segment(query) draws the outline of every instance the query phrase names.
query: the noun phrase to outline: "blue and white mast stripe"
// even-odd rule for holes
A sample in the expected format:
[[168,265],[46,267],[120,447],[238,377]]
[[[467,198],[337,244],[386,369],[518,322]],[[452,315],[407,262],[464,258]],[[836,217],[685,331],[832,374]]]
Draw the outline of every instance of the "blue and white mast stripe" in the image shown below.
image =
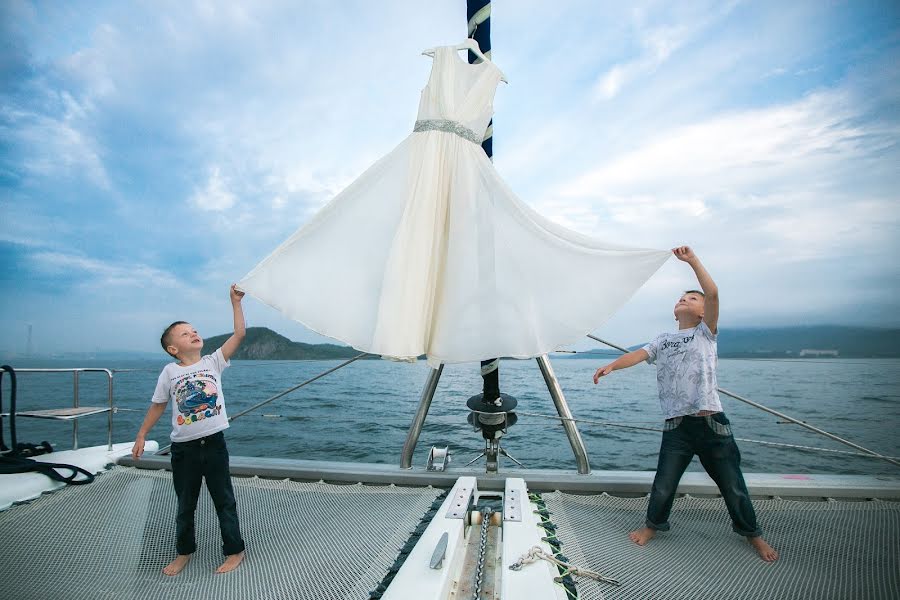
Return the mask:
[[[483,54],[489,59],[491,58],[490,26],[491,22],[491,0],[467,0],[468,37],[475,40]],[[483,398],[486,403],[500,396],[499,385],[499,358],[481,361],[481,374],[484,379]],[[493,151],[492,147],[493,127],[491,121],[488,125],[481,145],[488,157],[492,158]],[[474,63],[480,59],[470,50],[468,56],[468,63]]]
[[[482,53],[491,60],[490,26],[491,22],[491,0],[467,0],[468,37],[474,39]],[[482,147],[489,158],[493,157],[492,147],[493,127],[491,121],[488,125],[482,143]],[[469,51],[468,56],[468,63],[476,63],[479,59],[473,52]]]

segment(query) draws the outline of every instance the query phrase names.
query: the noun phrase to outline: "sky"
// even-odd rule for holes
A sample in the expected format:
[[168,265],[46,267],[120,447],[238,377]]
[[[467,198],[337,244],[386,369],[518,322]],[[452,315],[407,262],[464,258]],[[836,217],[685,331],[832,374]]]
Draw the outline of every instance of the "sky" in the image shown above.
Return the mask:
[[[466,34],[464,0],[270,1],[25,2],[5,0],[0,10],[0,357],[25,353],[30,326],[34,353],[158,350],[159,333],[174,319],[190,320],[206,338],[232,330],[228,289],[333,197],[409,134],[431,63],[421,50],[461,41]],[[496,0],[492,11],[493,58],[510,82],[496,93],[493,156],[499,173],[524,202],[559,224],[613,243],[663,249],[691,245],[721,288],[720,328],[828,324],[900,327],[900,5],[896,1],[646,2]],[[673,258],[621,310],[593,333],[622,345],[639,343],[673,326],[672,306],[682,290],[697,286],[689,267]],[[249,297],[244,303],[248,326],[267,326],[297,341],[328,341]]]

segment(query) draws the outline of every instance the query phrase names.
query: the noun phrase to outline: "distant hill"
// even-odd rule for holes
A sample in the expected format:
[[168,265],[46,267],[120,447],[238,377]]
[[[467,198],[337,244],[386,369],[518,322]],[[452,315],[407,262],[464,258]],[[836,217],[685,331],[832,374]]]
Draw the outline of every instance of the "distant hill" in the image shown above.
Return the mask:
[[877,358],[900,357],[900,329],[822,325],[811,326],[776,328],[755,328],[723,329],[719,337],[719,355],[723,357],[729,356],[740,357],[799,357],[803,350],[837,350],[839,357],[852,358]]
[[[800,358],[802,350],[836,350],[839,358],[900,358],[900,329],[823,325],[774,328],[722,328],[718,341],[719,356],[723,358]],[[332,344],[310,344],[293,341],[265,327],[252,327],[247,329],[246,338],[233,358],[255,360],[287,360],[342,359],[358,355],[358,351],[347,346]],[[606,348],[599,348],[576,354],[555,354],[554,358],[616,357],[620,352]],[[231,334],[224,334],[205,340],[205,352],[220,347]],[[628,349],[641,348],[642,343]]]
[[[333,344],[310,344],[292,341],[285,337],[265,327],[251,327],[246,329],[246,337],[236,353],[232,358],[239,360],[306,360],[341,359],[356,356],[360,352],[350,347]],[[204,341],[204,352],[212,352],[223,344],[232,335],[229,333],[209,338]]]
[[[723,358],[800,358],[803,350],[836,350],[840,358],[900,358],[900,329],[823,325],[774,328],[722,328],[718,341],[719,356]],[[247,336],[234,358],[240,360],[317,360],[350,358],[360,353],[351,347],[334,344],[310,344],[292,341],[266,327],[252,327],[247,329]],[[597,349],[572,355],[554,355],[554,358],[583,358],[603,356],[614,357],[620,355],[617,351],[606,348]],[[205,352],[220,347],[231,334],[223,334],[205,340]],[[642,343],[628,349],[641,348]]]
[[[772,328],[722,328],[718,340],[719,356],[723,358],[800,358],[802,350],[817,350],[836,351],[839,358],[900,358],[900,329],[827,325]],[[292,341],[266,327],[252,327],[247,329],[247,336],[234,358],[240,360],[321,360],[350,358],[360,353],[352,347],[336,344],[310,344]],[[165,355],[161,351],[147,352],[121,351],[68,352],[27,357],[11,352],[0,352],[3,361],[44,359],[89,361],[132,360],[165,360]],[[554,353],[552,359],[611,358],[619,356],[619,351],[599,346],[591,350],[581,351],[576,354]],[[211,352],[222,345],[231,333],[206,338],[203,352]],[[642,343],[628,348],[632,350],[642,347]]]
[[[900,358],[900,329],[825,325],[772,328],[721,328],[718,338],[718,353],[721,358],[799,358],[804,350],[817,350],[836,351],[839,358]],[[577,357],[604,356],[616,356],[621,354],[604,347],[570,356]],[[628,348],[633,350],[644,346],[639,344]],[[805,357],[815,356],[806,352]]]

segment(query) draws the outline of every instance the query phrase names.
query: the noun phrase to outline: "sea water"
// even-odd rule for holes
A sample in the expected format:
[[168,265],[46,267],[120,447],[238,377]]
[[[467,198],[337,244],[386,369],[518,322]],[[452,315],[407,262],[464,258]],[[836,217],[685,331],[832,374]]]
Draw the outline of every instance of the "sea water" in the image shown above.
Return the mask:
[[[412,364],[362,359],[235,420],[225,434],[231,455],[399,464],[401,450],[430,369],[424,362]],[[885,455],[900,457],[900,359],[745,360],[720,359],[718,373],[720,387]],[[594,385],[591,374],[609,358],[550,359],[574,417],[589,421],[658,429],[663,425],[656,393],[655,369],[645,364],[614,373]],[[574,456],[535,360],[501,362],[501,390],[518,398],[519,421],[502,439],[502,447],[527,467],[576,470]],[[449,446],[453,465],[463,465],[482,451],[484,440],[467,423],[466,399],[482,390],[478,364],[445,366],[414,456],[414,464],[424,466],[430,446]],[[337,365],[342,361],[235,361],[222,377],[227,409],[231,416]],[[879,459],[774,446],[739,440],[744,472],[866,474],[900,475],[900,468]],[[164,360],[97,363],[64,361],[31,361],[13,366],[49,367],[98,366],[122,370],[114,372],[114,442],[132,441],[142,421]],[[593,470],[655,470],[661,432],[583,422],[578,424]],[[848,447],[724,395],[721,400],[737,438],[850,451]],[[18,378],[18,410],[72,406],[73,374],[21,373]],[[18,442],[50,441],[60,450],[72,446],[72,424],[65,422],[21,418],[17,420]],[[81,406],[106,405],[106,376],[85,372],[78,377]],[[80,418],[78,436],[81,447],[106,443],[106,415]],[[167,445],[171,418],[168,411],[147,437]],[[2,384],[4,411],[9,408],[9,377]],[[3,440],[9,445],[8,420],[3,420]],[[696,458],[688,470],[703,469]],[[512,463],[501,458],[501,468]]]

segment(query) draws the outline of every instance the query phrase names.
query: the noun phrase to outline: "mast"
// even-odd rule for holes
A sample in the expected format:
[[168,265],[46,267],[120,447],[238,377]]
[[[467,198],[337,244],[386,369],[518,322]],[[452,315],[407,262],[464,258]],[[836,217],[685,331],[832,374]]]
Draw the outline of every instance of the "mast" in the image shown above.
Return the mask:
[[[547,355],[542,355],[536,359],[562,423],[576,459],[578,474],[590,474],[590,466],[585,447]],[[512,397],[501,398],[499,383],[499,357],[481,361],[481,374],[483,378],[483,392],[479,401],[477,394],[468,400],[467,405],[472,411],[472,403],[489,405],[489,407],[479,406],[479,414],[501,413],[514,420],[515,414],[510,412],[517,403]],[[408,432],[401,455],[400,465],[402,469],[411,469],[412,457],[443,369],[442,364],[432,369],[423,390],[418,409]],[[490,60],[491,56],[490,28],[491,0],[467,0],[468,37],[474,40],[483,54]],[[481,455],[487,455],[488,472],[497,472],[497,457],[502,454],[517,462],[501,448],[496,430],[491,440],[486,438],[486,451]],[[492,119],[485,132],[482,147],[488,157],[492,159],[492,146],[493,128]],[[468,63],[476,63],[478,58],[471,50],[468,54]],[[468,418],[473,424],[476,412],[472,412]]]
[[[485,56],[491,59],[491,41],[490,37],[491,15],[491,0],[467,0],[468,37],[474,39]],[[493,130],[491,121],[488,126],[482,143],[482,147],[489,158],[493,156],[492,145]],[[468,51],[468,63],[475,63],[480,59],[472,52]]]
[[[491,14],[491,0],[467,0],[467,20],[468,24],[467,35],[477,43],[481,51],[486,57],[491,58],[491,41],[490,36]],[[483,402],[491,402],[500,397],[499,378],[499,357],[481,361],[481,374],[483,378]],[[493,153],[492,143],[493,133],[492,119],[488,125],[482,143],[482,147],[488,157],[492,159]],[[468,63],[475,63],[480,59],[470,50],[468,56]]]

